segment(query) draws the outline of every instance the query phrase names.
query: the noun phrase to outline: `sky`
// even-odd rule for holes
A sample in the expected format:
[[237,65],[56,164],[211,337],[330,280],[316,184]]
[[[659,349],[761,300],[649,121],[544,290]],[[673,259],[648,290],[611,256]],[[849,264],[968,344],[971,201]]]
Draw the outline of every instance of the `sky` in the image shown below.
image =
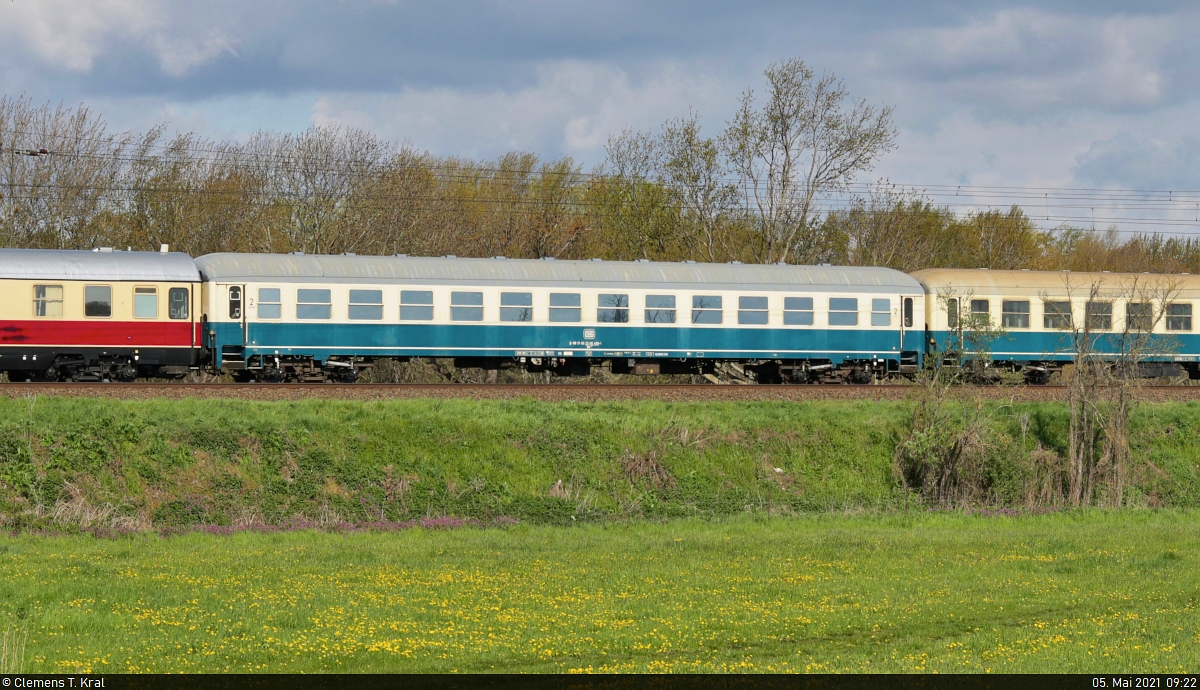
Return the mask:
[[775,60],[799,57],[817,72],[837,75],[855,98],[895,108],[898,143],[864,178],[939,189],[961,186],[1200,191],[1200,4],[1192,2],[941,2],[903,3],[863,0],[816,2],[459,0],[411,2],[381,0],[148,2],[129,0],[0,0],[0,83],[4,95],[89,107],[104,116],[112,129],[144,130],[159,123],[215,139],[243,140],[256,130],[301,131],[313,125],[350,125],[437,155],[488,159],[516,149],[551,158],[569,155],[588,168],[603,160],[605,141],[624,129],[653,130],[669,119],[697,112],[707,134],[719,134],[746,89],[762,90],[764,69]]

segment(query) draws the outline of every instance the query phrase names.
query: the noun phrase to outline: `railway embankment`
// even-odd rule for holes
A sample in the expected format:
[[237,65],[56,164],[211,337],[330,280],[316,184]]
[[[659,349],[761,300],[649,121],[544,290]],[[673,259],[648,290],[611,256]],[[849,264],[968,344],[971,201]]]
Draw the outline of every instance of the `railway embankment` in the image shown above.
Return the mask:
[[[0,528],[16,531],[167,531],[203,526],[270,529],[303,526],[393,525],[418,521],[435,524],[528,522],[553,524],[830,511],[885,511],[921,508],[920,497],[904,488],[894,467],[895,448],[908,426],[911,403],[905,400],[763,400],[680,402],[659,400],[547,401],[532,399],[306,399],[263,401],[218,398],[124,399],[61,395],[0,396]],[[1068,414],[1061,402],[994,400],[979,472],[981,492],[971,510],[1030,511],[1064,509],[1062,502],[1046,498],[1047,467],[1066,455]],[[1134,454],[1123,503],[1131,508],[1200,507],[1200,406],[1194,402],[1164,402],[1139,406],[1130,426]]]

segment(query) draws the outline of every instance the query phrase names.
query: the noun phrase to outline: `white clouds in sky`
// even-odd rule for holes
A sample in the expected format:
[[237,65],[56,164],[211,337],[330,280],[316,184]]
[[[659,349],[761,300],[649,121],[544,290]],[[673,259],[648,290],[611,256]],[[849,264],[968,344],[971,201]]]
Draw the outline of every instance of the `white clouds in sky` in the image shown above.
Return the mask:
[[867,0],[836,5],[765,1],[741,7],[699,0],[685,11],[668,4],[500,2],[337,2],[175,3],[126,0],[18,0],[0,4],[0,82],[6,95],[25,93],[36,100],[88,104],[119,128],[143,129],[161,119],[211,137],[241,138],[258,129],[295,130],[314,123],[360,127],[441,155],[493,157],[510,150],[528,150],[547,158],[569,155],[588,165],[602,160],[605,140],[627,127],[646,130],[696,109],[710,136],[720,132],[743,90],[762,86],[761,71],[772,58],[799,57],[816,69],[843,76],[852,95],[895,106],[901,146],[882,160],[872,176],[917,184],[1200,186],[1189,158],[1195,151],[1200,102],[1200,7],[1185,3],[1105,11],[1097,5],[993,3],[989,6],[909,7]]

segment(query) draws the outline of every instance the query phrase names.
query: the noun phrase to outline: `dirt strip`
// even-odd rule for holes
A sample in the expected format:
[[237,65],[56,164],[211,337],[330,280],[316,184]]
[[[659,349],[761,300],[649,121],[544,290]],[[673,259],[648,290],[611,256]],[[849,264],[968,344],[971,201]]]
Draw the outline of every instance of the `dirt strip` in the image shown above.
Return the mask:
[[[555,385],[387,384],[24,384],[0,383],[0,393],[11,397],[56,396],[130,399],[186,399],[221,398],[263,401],[317,399],[375,400],[386,399],[461,398],[511,400],[526,398],[545,401],[595,402],[633,400],[653,400],[678,402],[731,401],[909,400],[919,392],[915,386],[897,385],[817,385],[799,386],[735,385],[592,385],[570,384]],[[1066,389],[1055,386],[1012,386],[1008,387],[977,387],[959,391],[968,397],[1023,402],[1063,400]],[[1137,397],[1150,401],[1200,401],[1200,386],[1142,386]]]

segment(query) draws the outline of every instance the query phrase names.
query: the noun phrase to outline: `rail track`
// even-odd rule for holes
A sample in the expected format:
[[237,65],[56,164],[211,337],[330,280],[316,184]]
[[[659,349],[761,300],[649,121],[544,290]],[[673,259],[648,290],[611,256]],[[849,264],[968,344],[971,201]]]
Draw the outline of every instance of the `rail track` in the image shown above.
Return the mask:
[[[693,402],[860,400],[907,400],[919,395],[919,387],[912,385],[821,385],[795,386],[755,385],[631,384],[309,384],[136,383],[0,383],[0,394],[12,397],[49,396],[139,399],[159,398],[178,399],[304,400],[311,399],[373,400],[378,399],[461,398],[502,400],[529,399],[548,401],[594,402],[628,400],[647,400]],[[1067,392],[1064,386],[965,386],[956,390],[972,398],[1026,402],[1062,400]],[[1200,400],[1200,386],[1146,385],[1139,388],[1139,397],[1152,401],[1181,401]]]

